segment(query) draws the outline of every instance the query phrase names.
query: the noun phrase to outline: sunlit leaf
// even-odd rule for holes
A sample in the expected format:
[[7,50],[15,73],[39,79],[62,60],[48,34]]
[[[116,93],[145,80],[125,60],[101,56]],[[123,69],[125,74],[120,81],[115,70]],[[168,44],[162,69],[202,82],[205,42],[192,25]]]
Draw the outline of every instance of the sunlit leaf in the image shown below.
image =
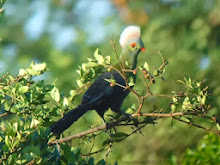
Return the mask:
[[59,89],[55,87],[54,87],[51,92],[51,97],[57,102],[61,101],[60,100],[60,96]]
[[32,119],[31,123],[30,128],[35,128],[40,122],[38,120],[34,119]]
[[71,96],[75,96],[76,94],[76,90],[70,90],[70,94]]
[[65,97],[64,96],[63,103],[63,107],[65,107],[69,105],[68,99]]
[[148,72],[149,70],[149,66],[147,62],[145,62],[143,68],[144,66],[144,70],[145,68]]
[[10,141],[9,136],[6,135],[5,138],[5,143],[9,148],[11,144],[11,139]]
[[100,49],[96,49],[95,53],[94,54],[95,59],[97,60],[99,64],[103,64],[104,63],[104,59],[103,56],[102,56],[100,51],[98,50]]
[[19,71],[19,75],[22,76],[26,75],[27,73],[28,72],[24,69],[20,69]]
[[29,89],[29,87],[27,86],[22,86],[19,88],[19,92],[22,93],[26,93]]
[[35,64],[31,67],[35,70],[40,71],[44,71],[46,68],[46,63],[41,63],[37,64]]

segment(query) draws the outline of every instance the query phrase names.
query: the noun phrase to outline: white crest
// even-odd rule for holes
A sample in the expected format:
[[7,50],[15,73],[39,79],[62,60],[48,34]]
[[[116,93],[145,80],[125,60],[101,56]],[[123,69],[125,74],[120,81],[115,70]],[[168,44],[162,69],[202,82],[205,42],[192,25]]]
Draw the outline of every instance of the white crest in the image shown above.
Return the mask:
[[139,38],[141,34],[140,27],[138,26],[130,26],[126,27],[123,31],[120,36],[119,42],[122,48],[124,46],[129,39],[134,38]]

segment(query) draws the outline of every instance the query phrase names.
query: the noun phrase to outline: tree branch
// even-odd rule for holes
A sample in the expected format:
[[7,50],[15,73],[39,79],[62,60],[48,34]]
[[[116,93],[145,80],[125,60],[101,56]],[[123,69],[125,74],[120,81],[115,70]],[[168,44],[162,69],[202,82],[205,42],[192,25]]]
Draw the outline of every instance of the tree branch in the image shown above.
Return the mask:
[[[52,145],[61,143],[72,140],[78,138],[82,137],[89,134],[94,133],[99,131],[108,129],[112,128],[116,126],[125,126],[136,125],[134,124],[119,124],[123,121],[130,121],[126,119],[128,118],[126,117],[122,117],[124,118],[121,118],[116,121],[108,123],[104,123],[104,124],[95,128],[90,129],[86,131],[81,132],[67,137],[65,138],[61,138],[61,139],[48,142],[48,145]],[[190,122],[190,123],[181,119],[177,118],[177,116],[182,116],[191,115],[195,116],[198,115],[192,112],[177,112],[175,113],[138,113],[137,113],[130,115],[134,118],[142,116],[149,117],[161,117],[159,118],[166,117],[170,117],[187,124],[189,124],[196,127],[201,128],[207,131],[210,131],[220,136],[220,132],[215,131],[209,128],[206,128],[202,126],[194,124],[195,123]],[[143,124],[143,122],[141,122],[137,124]]]
[[174,119],[187,124],[191,126],[196,126],[194,127],[200,128],[204,130],[209,131],[219,136],[220,136],[220,132],[218,131],[213,130],[209,128],[204,127],[200,125],[198,125],[192,122],[188,122],[176,117],[173,117]]

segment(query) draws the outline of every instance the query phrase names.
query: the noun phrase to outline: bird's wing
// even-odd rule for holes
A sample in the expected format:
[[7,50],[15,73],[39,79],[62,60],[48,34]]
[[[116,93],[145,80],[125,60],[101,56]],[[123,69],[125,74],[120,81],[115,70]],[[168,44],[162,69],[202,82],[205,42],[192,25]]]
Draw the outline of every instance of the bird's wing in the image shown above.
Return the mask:
[[106,97],[112,94],[114,90],[114,88],[112,87],[110,87],[110,83],[104,79],[110,79],[112,74],[117,83],[123,84],[120,82],[124,79],[120,76],[120,74],[115,71],[111,71],[113,72],[106,72],[101,75],[89,88],[84,95],[82,99],[81,103],[84,104],[98,103],[98,99],[99,100],[104,97]]

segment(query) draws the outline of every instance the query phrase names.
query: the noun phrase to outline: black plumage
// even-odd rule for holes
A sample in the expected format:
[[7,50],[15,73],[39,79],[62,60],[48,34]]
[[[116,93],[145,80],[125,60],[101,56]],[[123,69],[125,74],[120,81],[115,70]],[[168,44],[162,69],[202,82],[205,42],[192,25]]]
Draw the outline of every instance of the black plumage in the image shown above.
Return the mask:
[[51,126],[51,130],[54,134],[58,135],[64,131],[66,129],[73,123],[79,119],[83,114],[89,110],[96,110],[96,111],[103,119],[104,113],[109,108],[111,108],[114,112],[121,113],[120,110],[121,105],[126,96],[128,95],[129,91],[128,89],[125,90],[124,88],[117,85],[111,87],[109,82],[104,79],[109,79],[113,76],[117,83],[123,86],[126,86],[125,81],[117,71],[112,71],[110,72],[106,72],[101,75],[89,88],[85,93],[83,97],[82,96],[81,104],[77,107],[64,115],[64,117],[55,123]]

